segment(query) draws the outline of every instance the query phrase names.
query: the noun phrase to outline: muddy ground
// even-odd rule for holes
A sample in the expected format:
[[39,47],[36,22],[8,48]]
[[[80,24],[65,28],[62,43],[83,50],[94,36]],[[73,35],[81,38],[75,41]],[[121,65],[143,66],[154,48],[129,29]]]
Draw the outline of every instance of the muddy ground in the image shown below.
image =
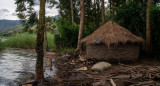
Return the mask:
[[85,60],[79,59],[79,56],[74,55],[74,53],[63,54],[59,54],[51,52],[47,52],[46,55],[47,58],[50,58],[55,59],[55,62],[53,63],[58,69],[59,70],[56,75],[52,80],[54,81],[51,86],[160,86],[160,61],[151,59],[140,59],[139,61],[127,63],[128,64],[120,63],[112,63],[111,61],[112,67],[104,71],[95,71],[91,70],[91,68],[95,63],[100,62],[94,59],[89,59]]

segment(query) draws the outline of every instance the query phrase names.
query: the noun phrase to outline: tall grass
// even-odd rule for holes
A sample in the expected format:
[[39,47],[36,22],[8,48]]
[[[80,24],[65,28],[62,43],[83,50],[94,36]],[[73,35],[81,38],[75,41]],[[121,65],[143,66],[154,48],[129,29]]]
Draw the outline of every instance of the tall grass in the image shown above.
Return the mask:
[[4,46],[2,42],[1,43],[1,38],[0,41],[0,50],[4,48]]
[[[35,33],[31,34],[27,32],[23,33],[17,34],[14,36],[8,37],[6,41],[5,40],[4,44],[6,47],[17,48],[27,48],[34,49],[36,44],[36,34]],[[54,35],[50,33],[47,33],[48,43],[49,49],[51,49],[55,47],[54,42]]]
[[6,47],[19,48],[33,48],[31,49],[35,48],[35,46],[36,40],[35,42],[36,38],[36,34],[30,34],[26,32],[24,33],[17,34],[14,36],[8,37],[6,41],[4,43]]
[[54,35],[52,33],[48,32],[47,31],[47,35],[48,47],[50,49],[54,49],[55,47],[54,39]]

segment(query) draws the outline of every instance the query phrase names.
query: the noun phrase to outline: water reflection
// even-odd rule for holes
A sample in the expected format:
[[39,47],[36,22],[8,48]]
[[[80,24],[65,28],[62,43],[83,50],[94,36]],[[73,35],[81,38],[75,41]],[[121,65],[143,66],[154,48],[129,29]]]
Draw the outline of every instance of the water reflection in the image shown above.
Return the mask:
[[[0,86],[18,86],[18,84],[19,84],[26,81],[27,80],[31,78],[34,78],[35,67],[36,57],[35,59],[36,55],[34,52],[27,52],[23,50],[17,49],[5,49],[7,50],[0,51]],[[46,69],[45,76],[46,77],[47,77],[55,75],[55,69],[53,65],[53,71],[47,70]]]

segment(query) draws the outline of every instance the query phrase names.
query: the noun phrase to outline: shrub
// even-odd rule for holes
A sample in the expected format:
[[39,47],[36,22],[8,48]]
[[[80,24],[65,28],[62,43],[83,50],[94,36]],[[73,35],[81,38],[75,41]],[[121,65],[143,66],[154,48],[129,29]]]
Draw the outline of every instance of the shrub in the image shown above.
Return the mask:
[[55,43],[57,50],[59,48],[76,47],[77,43],[78,37],[79,26],[78,25],[72,26],[72,22],[71,24],[70,20],[64,19],[62,20],[61,18],[58,23],[58,29],[59,33],[57,34],[55,34]]
[[159,26],[160,20],[160,6],[158,7],[152,7],[151,12],[151,25],[152,35],[152,39],[153,49],[154,55],[156,55],[157,56],[158,54],[160,59],[160,50],[159,52],[160,48],[160,33],[159,35],[160,31],[160,24]]

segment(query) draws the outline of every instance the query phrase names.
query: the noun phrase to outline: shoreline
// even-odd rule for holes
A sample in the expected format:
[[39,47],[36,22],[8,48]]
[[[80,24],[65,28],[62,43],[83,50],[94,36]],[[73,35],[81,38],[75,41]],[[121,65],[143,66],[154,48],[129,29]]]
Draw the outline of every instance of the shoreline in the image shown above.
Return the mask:
[[[55,75],[45,79],[47,84],[46,86],[90,86],[100,86],[98,85],[105,86],[112,86],[111,83],[111,81],[118,85],[119,86],[126,86],[130,85],[135,86],[144,84],[147,85],[151,85],[156,86],[160,84],[160,74],[159,76],[160,69],[160,65],[159,60],[149,59],[140,59],[139,61],[132,63],[127,64],[121,63],[116,63],[118,64],[112,63],[110,64],[112,64],[111,68],[107,69],[103,71],[95,71],[91,70],[91,67],[98,62],[93,60],[84,61],[84,62],[80,60],[78,56],[73,53],[75,52],[70,52],[66,54],[61,54],[51,51],[47,52],[45,52],[45,56],[43,57],[52,59],[56,60],[53,63],[53,64],[57,70],[55,73]],[[22,50],[27,53],[35,53],[35,50],[33,49],[20,49],[21,50]],[[47,65],[51,62],[47,61],[48,62],[43,64],[46,65]],[[47,66],[47,70],[49,70],[49,66]],[[14,47],[10,49],[15,49]],[[146,82],[150,82],[151,83],[146,83]],[[18,49],[20,48],[16,48],[17,49]]]
[[[139,84],[146,84],[146,82],[150,82],[152,83],[147,83],[147,85],[160,84],[160,76],[158,76],[158,75],[160,71],[160,65],[159,61],[156,61],[152,59],[152,61],[149,59],[142,59],[139,61],[135,63],[125,64],[121,63],[115,64],[111,64],[114,65],[110,68],[101,72],[91,70],[91,68],[96,62],[91,62],[91,64],[86,64],[86,63],[79,60],[79,57],[74,55],[74,53],[69,53],[64,55],[60,55],[54,56],[55,62],[54,64],[59,71],[57,74],[57,77],[53,78],[56,82],[54,82],[54,86],[100,86],[98,85],[105,86],[112,86],[110,80],[119,86],[126,86],[131,85],[135,86]],[[158,78],[159,80],[157,81],[154,79]],[[85,67],[88,69],[83,69]],[[81,70],[77,70],[80,69],[81,67]],[[53,54],[56,55],[56,53]]]

